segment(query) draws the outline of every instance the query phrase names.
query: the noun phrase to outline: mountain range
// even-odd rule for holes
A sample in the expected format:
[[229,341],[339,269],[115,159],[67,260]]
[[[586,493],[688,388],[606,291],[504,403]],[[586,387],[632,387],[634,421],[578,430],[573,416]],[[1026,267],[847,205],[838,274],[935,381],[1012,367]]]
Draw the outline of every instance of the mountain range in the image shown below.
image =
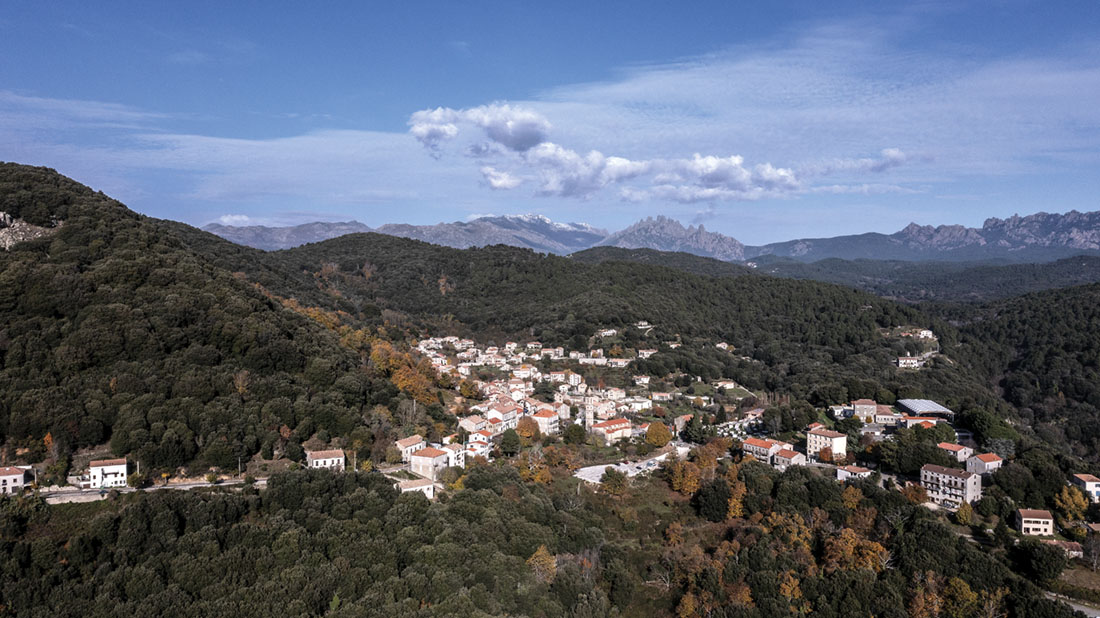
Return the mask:
[[557,223],[542,215],[512,215],[484,217],[468,221],[430,225],[386,224],[374,230],[359,222],[317,222],[289,227],[207,225],[203,229],[239,244],[266,250],[286,249],[351,233],[371,231],[458,248],[467,248],[500,244],[532,249],[539,252],[565,255],[602,245],[630,249],[643,248],[686,253],[728,261],[788,258],[808,263],[830,258],[920,261],[959,261],[1004,260],[1015,262],[1046,262],[1081,254],[1100,254],[1100,212],[1071,211],[1064,214],[1048,213],[987,219],[980,229],[956,225],[924,226],[913,223],[893,234],[867,233],[826,238],[801,239],[750,247],[731,237],[706,230],[703,225],[686,227],[677,220],[661,216],[647,218],[614,233],[582,223]]

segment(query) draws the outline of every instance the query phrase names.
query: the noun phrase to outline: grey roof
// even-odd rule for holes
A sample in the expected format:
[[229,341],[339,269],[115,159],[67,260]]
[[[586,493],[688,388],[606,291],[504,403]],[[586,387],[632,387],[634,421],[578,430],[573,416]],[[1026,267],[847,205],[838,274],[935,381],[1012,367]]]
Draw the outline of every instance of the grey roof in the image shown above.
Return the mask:
[[954,412],[938,403],[927,399],[900,399],[895,403],[899,406],[917,415],[924,414],[942,414],[953,415]]

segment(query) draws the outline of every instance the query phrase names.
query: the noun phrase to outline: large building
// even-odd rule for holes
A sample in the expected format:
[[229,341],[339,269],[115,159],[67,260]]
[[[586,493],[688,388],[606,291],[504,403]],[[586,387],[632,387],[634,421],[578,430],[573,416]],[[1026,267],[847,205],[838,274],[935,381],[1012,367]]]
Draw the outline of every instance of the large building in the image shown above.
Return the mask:
[[823,427],[818,427],[807,432],[807,455],[811,458],[817,459],[821,451],[825,449],[831,449],[832,458],[839,459],[846,456],[846,434],[830,430]]
[[956,508],[963,503],[972,503],[982,498],[981,475],[959,469],[947,468],[932,464],[926,464],[921,468],[920,479],[921,484],[927,492],[930,499],[936,504],[950,508]]
[[415,434],[406,438],[395,441],[395,446],[401,453],[403,463],[408,461],[413,453],[420,450],[426,446],[424,439],[418,434]]
[[953,419],[955,415],[953,411],[933,401],[925,399],[901,399],[896,402],[897,407],[913,416],[928,417],[926,416],[940,417],[949,420]]
[[127,483],[127,474],[128,472],[127,461],[124,457],[119,459],[103,460],[92,461],[89,465],[90,487],[97,488],[126,487]]
[[306,451],[306,457],[307,467],[312,468],[319,468],[330,469],[342,473],[345,469],[345,454],[343,450],[334,450]]

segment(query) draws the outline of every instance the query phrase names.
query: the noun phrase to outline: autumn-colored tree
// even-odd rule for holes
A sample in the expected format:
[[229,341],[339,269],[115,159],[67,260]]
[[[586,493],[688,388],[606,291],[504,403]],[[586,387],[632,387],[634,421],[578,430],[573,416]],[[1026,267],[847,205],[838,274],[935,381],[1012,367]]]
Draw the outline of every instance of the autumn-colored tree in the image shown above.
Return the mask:
[[372,460],[368,459],[363,459],[365,460],[360,461],[358,467],[360,472],[368,473],[374,470],[374,465]]
[[646,442],[657,448],[662,448],[672,439],[672,435],[668,428],[664,423],[658,422],[651,422],[646,432]]
[[860,570],[864,569],[878,571],[882,569],[883,560],[886,550],[879,543],[860,538],[851,528],[843,528],[840,533],[826,540],[825,548],[824,565],[826,572],[832,572],[838,570]]
[[832,450],[829,446],[818,450],[817,457],[818,461],[825,463],[832,463],[834,459]]
[[459,394],[466,399],[476,399],[480,398],[480,391],[475,383],[469,380],[463,380],[459,386]]
[[552,481],[552,476],[548,467],[544,465],[536,467],[532,480],[537,483],[547,485]]
[[608,466],[605,470],[601,478],[601,485],[602,489],[612,496],[619,497],[626,493],[629,483],[627,476],[622,472],[613,467]]
[[923,504],[929,501],[926,489],[919,484],[909,484],[902,489],[901,493],[907,500],[913,504]]
[[798,612],[801,605],[802,593],[799,580],[796,573],[792,570],[787,570],[782,573],[779,578],[779,594],[791,605],[791,611]]
[[859,488],[848,485],[843,491],[841,497],[843,505],[850,510],[856,510],[864,497],[863,493]]
[[234,373],[233,380],[234,388],[242,404],[246,399],[248,395],[251,381],[251,376],[249,370],[242,370]]
[[541,545],[527,561],[527,565],[532,569],[537,580],[544,583],[551,583],[556,575],[556,557],[550,553],[545,545]]
[[679,522],[671,522],[665,530],[664,534],[666,543],[671,546],[681,545],[684,541],[683,532],[683,525]]
[[516,427],[516,431],[521,440],[521,444],[525,447],[529,447],[536,441],[540,439],[541,435],[537,422],[531,417],[525,416],[519,420]]
[[431,388],[431,380],[414,367],[410,365],[403,365],[392,374],[391,380],[396,387],[410,395],[421,404],[429,404],[435,401]]
[[942,579],[938,574],[932,571],[914,573],[911,589],[911,596],[908,611],[910,618],[938,618],[943,612]]
[[970,526],[973,522],[973,508],[969,505],[971,504],[963,502],[955,513],[955,520],[959,525]]
[[951,577],[945,584],[943,592],[944,602],[943,607],[944,615],[950,618],[970,618],[976,614],[979,606],[979,597],[964,580],[957,577]]
[[1082,519],[1088,507],[1088,500],[1085,495],[1079,488],[1070,486],[1063,486],[1059,493],[1055,495],[1054,500],[1055,506],[1065,521],[1074,521]]
[[694,463],[676,460],[669,462],[667,468],[670,485],[672,489],[686,495],[693,495],[699,488],[701,481],[701,476],[698,468]]
[[699,608],[697,597],[692,593],[688,591],[681,599],[677,609],[677,614],[679,618],[695,618],[698,614]]
[[997,588],[999,589],[983,591],[980,596],[976,614],[977,618],[1006,618],[1008,614],[1004,607],[1004,599],[1009,593],[1008,588]]
[[873,507],[856,509],[848,519],[848,526],[857,532],[863,535],[869,534],[874,527],[877,517],[877,510]]
[[727,518],[737,518],[743,516],[743,499],[747,492],[747,487],[743,482],[737,481],[731,482],[727,481],[730,491],[730,496],[728,503]]

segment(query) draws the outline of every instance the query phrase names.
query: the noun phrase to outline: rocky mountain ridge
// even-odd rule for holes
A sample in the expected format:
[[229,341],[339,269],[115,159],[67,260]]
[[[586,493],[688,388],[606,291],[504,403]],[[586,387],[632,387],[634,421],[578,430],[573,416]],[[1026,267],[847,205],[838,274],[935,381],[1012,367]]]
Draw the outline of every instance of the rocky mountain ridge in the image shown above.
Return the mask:
[[1062,214],[1042,212],[1030,215],[987,219],[980,229],[956,225],[921,225],[912,223],[894,234],[868,233],[827,238],[801,239],[750,247],[727,235],[706,230],[703,225],[686,225],[665,216],[649,217],[613,234],[583,223],[557,223],[542,215],[514,215],[483,217],[469,221],[428,225],[386,224],[374,230],[358,222],[330,223],[319,222],[284,228],[238,227],[213,224],[203,228],[234,242],[267,250],[289,248],[354,232],[372,231],[458,248],[476,247],[499,244],[528,248],[540,252],[564,255],[599,246],[681,252],[728,261],[744,261],[770,256],[813,262],[829,258],[917,261],[935,260],[946,261],[1005,260],[1020,262],[1047,262],[1083,253],[1100,253],[1100,212],[1070,212]]

